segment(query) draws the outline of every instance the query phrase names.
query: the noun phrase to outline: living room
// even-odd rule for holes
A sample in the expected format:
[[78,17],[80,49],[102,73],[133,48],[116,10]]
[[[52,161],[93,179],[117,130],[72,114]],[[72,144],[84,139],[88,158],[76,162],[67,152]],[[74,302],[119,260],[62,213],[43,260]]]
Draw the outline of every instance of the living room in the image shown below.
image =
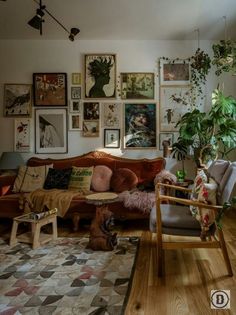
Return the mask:
[[[198,48],[210,57],[211,66],[202,85],[202,93],[198,95],[197,108],[204,112],[209,112],[212,107],[212,93],[217,87],[226,96],[236,97],[235,83],[236,77],[232,69],[216,74],[217,65],[212,63],[214,58],[213,45],[219,44],[221,40],[236,40],[235,23],[236,5],[233,0],[221,1],[197,1],[193,3],[182,0],[176,5],[175,1],[148,0],[144,2],[132,0],[118,2],[105,0],[95,3],[91,1],[43,1],[42,5],[46,5],[43,18],[42,33],[27,23],[35,14],[40,5],[32,0],[22,2],[8,0],[0,2],[0,82],[1,86],[0,91],[0,153],[19,153],[25,163],[32,158],[64,160],[63,165],[71,168],[73,158],[79,168],[83,165],[79,157],[95,151],[113,156],[93,156],[94,161],[100,158],[114,172],[117,163],[124,168],[129,168],[136,173],[139,182],[148,178],[148,166],[143,167],[141,159],[152,159],[155,170],[166,170],[175,175],[177,171],[182,169],[182,159],[178,160],[169,154],[163,158],[165,163],[155,160],[164,156],[163,145],[164,139],[170,141],[170,146],[177,141],[179,135],[173,111],[178,103],[172,101],[172,107],[165,108],[164,92],[177,93],[185,93],[193,84],[190,78],[170,82],[165,78],[164,65],[192,64],[191,57],[195,55]],[[211,308],[211,290],[229,290],[231,294],[231,304],[227,314],[232,314],[236,311],[235,296],[235,276],[228,278],[223,258],[219,249],[170,250],[166,253],[165,274],[162,278],[158,277],[156,246],[157,235],[149,231],[149,215],[145,214],[145,220],[132,220],[132,213],[127,221],[122,221],[114,227],[119,237],[127,236],[140,238],[140,242],[129,297],[126,302],[126,314],[212,314],[215,310]],[[152,118],[148,126],[154,135],[151,144],[129,144],[128,129],[127,122],[130,118],[131,104],[136,112],[140,110],[148,112]],[[43,105],[43,98],[35,97],[40,89],[36,83],[49,74],[60,75],[64,80],[64,103],[59,103],[59,96],[54,98],[54,103]],[[109,86],[113,84],[113,94],[106,94],[108,90],[104,88],[106,96],[90,96],[88,90],[94,83],[89,60],[101,60],[110,70]],[[59,130],[64,142],[56,148],[42,147],[40,135],[40,117],[50,119],[50,115],[62,118]],[[91,216],[87,216],[90,207],[97,208],[94,204],[84,203],[84,212],[77,232],[73,232],[72,220],[58,221],[58,236],[72,238],[85,237],[89,235]],[[7,100],[7,93],[19,85],[23,88],[20,96],[24,95],[24,88],[28,88],[30,93],[29,113],[25,115],[11,113]],[[231,209],[225,215],[223,223],[226,241],[233,270],[235,271],[235,213]],[[151,82],[152,96],[127,96],[126,80],[128,76],[138,79],[148,78]],[[184,160],[184,170],[188,179],[193,181],[196,175],[197,167],[192,155]],[[19,135],[17,131],[22,123],[29,125],[26,149],[17,147]],[[1,225],[0,232],[10,237],[12,220],[16,213],[7,219]],[[118,121],[109,126],[105,113],[115,109],[115,117]],[[56,301],[41,306],[44,310],[52,313],[60,310],[55,309]],[[100,310],[107,311],[102,303],[91,308],[85,315]],[[1,302],[11,309],[10,304],[17,305],[5,296],[0,296]],[[77,28],[81,31],[74,35],[74,41],[69,40],[70,28]],[[186,107],[181,99],[181,116],[190,110],[191,104]],[[99,114],[91,119],[89,115],[90,103],[94,111],[98,108]],[[236,161],[235,148],[224,160]],[[67,294],[67,307],[77,301],[74,295],[70,302]],[[42,161],[31,160],[31,166],[39,166]],[[130,161],[122,159],[133,159],[138,166],[130,166]],[[27,299],[19,294],[19,304]],[[115,141],[109,142],[108,137],[115,137]],[[166,127],[169,118],[172,126]],[[7,310],[1,307],[0,313]],[[111,203],[110,210],[116,205]],[[73,216],[74,222],[79,219]]]

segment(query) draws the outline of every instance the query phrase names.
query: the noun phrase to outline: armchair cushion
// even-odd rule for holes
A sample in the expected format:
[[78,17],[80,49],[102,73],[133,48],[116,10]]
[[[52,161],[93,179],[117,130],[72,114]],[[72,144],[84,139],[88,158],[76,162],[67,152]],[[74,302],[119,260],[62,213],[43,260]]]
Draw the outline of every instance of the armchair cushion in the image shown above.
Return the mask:
[[208,173],[210,177],[214,179],[219,185],[226,171],[230,164],[230,162],[229,161],[221,160],[216,160],[211,164],[207,170]]

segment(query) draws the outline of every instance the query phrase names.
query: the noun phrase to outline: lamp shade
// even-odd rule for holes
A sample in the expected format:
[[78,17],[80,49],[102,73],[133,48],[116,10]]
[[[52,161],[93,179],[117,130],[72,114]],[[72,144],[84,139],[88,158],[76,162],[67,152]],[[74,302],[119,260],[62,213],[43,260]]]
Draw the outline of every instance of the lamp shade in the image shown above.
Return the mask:
[[20,165],[24,165],[25,163],[20,153],[16,152],[3,152],[0,159],[0,170],[17,170]]

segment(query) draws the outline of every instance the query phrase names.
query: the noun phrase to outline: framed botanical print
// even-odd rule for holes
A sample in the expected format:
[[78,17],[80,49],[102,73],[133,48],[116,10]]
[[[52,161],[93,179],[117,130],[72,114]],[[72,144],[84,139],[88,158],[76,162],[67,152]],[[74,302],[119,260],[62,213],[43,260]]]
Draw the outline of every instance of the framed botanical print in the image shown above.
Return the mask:
[[94,120],[90,120],[86,121],[84,119],[83,124],[83,136],[86,137],[99,137],[99,121]]
[[156,148],[156,103],[140,103],[136,104],[134,103],[130,104],[124,104],[124,148],[129,149],[143,149]]
[[120,129],[104,129],[104,147],[107,148],[119,148],[120,146]]
[[121,73],[121,98],[124,99],[154,99],[154,73]]
[[53,106],[57,107],[58,106],[67,106],[67,73],[33,73],[33,80],[34,102],[34,106]]
[[173,146],[172,145],[174,141],[174,134],[172,133],[160,133],[159,136],[159,150],[163,150],[163,142],[166,141],[169,143],[169,146]]
[[71,99],[81,99],[81,87],[71,87]]
[[81,85],[81,73],[72,73],[72,84],[75,85]]
[[98,102],[84,102],[83,105],[83,119],[86,120],[99,120],[100,117],[99,104]]
[[182,87],[178,86],[173,87],[169,86],[170,87],[161,87],[160,90],[160,131],[169,132],[178,131],[178,128],[176,126],[177,123],[185,113],[189,111],[191,107],[191,91],[189,86]]
[[76,113],[72,113],[70,114],[69,115],[69,130],[71,131],[75,131],[82,130],[82,116],[80,114]]
[[31,112],[32,90],[32,86],[29,84],[5,84],[4,87],[4,115],[7,117],[29,117],[31,116]]
[[116,97],[116,54],[109,54],[103,53],[105,54],[86,54],[85,57],[85,98],[96,99],[107,99]]
[[103,127],[108,128],[119,128],[121,127],[122,113],[122,104],[120,103],[103,103],[101,104],[102,112],[102,123]]
[[174,60],[168,60],[160,59],[160,85],[189,85],[190,83],[190,64],[188,60],[178,60],[172,61]]
[[29,152],[31,151],[30,142],[30,135],[31,123],[31,119],[27,118],[16,118],[14,122],[14,151],[17,152]]
[[67,153],[67,109],[35,109],[35,137],[36,153]]

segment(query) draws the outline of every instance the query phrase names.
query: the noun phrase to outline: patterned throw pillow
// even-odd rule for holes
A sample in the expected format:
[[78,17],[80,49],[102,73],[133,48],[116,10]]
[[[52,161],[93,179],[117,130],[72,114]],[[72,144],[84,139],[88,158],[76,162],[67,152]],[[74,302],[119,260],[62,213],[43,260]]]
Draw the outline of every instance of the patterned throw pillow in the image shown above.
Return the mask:
[[94,169],[91,184],[92,189],[95,191],[100,192],[105,192],[110,190],[110,182],[112,174],[112,170],[108,167],[104,165],[98,165],[94,167]]
[[90,191],[91,182],[93,173],[93,167],[77,167],[73,166],[68,188],[72,190],[83,191],[81,192],[86,192]]
[[58,169],[50,168],[46,180],[44,184],[44,189],[54,189],[52,188],[59,189],[67,189],[68,187],[69,182],[72,170],[71,168],[63,169]]
[[34,167],[24,166],[20,166],[19,169],[17,177],[15,180],[13,190],[15,193],[20,192],[31,192],[37,189],[42,189],[44,185],[45,180],[47,176],[49,169],[52,169],[53,165],[54,164],[49,164],[51,165],[46,165]]
[[[206,174],[205,174],[204,170],[200,170],[194,180],[194,182],[192,191],[190,199],[191,198],[193,200],[198,200],[198,196],[201,186],[205,183],[207,183],[208,179]],[[197,211],[198,211],[197,207],[190,205],[190,210],[193,216],[196,216]]]

